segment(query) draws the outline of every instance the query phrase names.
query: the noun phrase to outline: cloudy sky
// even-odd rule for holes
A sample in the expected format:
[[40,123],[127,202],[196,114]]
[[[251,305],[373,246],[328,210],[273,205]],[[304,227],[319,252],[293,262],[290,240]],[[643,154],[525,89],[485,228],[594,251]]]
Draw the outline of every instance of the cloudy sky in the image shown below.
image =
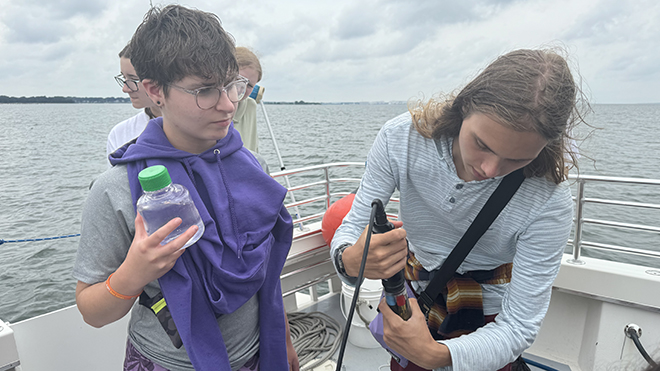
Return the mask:
[[[533,48],[546,45],[563,45],[583,81],[583,87],[593,103],[660,103],[660,2],[653,0],[555,0],[551,1],[493,0],[294,0],[260,1],[189,0],[180,4],[216,13],[238,45],[251,47],[261,59],[265,77],[260,84],[266,88],[265,101],[289,101],[298,100],[328,102],[357,101],[401,101],[451,91],[463,85],[498,55],[517,48]],[[113,78],[119,71],[118,53],[128,41],[150,5],[150,0],[0,0],[0,95],[19,96],[123,96]],[[154,5],[167,4],[153,0]]]

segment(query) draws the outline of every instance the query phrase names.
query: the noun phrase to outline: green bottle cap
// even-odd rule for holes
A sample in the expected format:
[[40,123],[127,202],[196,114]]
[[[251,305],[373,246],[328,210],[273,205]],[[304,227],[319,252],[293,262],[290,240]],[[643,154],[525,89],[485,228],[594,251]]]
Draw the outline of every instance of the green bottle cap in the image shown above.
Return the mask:
[[168,172],[167,168],[161,165],[156,165],[143,169],[138,175],[138,179],[144,191],[149,192],[157,191],[166,187],[172,183],[170,176]]

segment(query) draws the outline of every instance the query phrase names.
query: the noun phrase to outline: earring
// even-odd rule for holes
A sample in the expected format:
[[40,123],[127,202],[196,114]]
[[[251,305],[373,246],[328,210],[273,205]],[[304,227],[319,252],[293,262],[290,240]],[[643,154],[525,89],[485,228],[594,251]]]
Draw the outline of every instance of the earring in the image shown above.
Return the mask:
[[160,103],[162,102],[158,101],[155,103],[159,106],[162,104]]

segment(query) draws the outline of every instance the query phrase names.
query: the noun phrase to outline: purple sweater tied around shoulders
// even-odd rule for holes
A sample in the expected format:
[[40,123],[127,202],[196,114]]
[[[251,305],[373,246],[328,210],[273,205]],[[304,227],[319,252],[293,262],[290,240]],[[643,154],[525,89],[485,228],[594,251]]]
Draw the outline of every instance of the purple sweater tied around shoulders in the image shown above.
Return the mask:
[[259,349],[261,370],[288,370],[287,360],[284,310],[279,277],[292,242],[292,219],[283,204],[286,189],[264,172],[255,158],[243,145],[239,135],[231,125],[226,137],[218,141],[214,147],[200,154],[193,154],[173,148],[163,130],[162,117],[151,120],[136,142],[125,146],[115,152],[110,159],[112,164],[127,164],[129,181],[134,204],[143,193],[137,175],[147,166],[164,165],[168,170],[173,182],[183,185],[188,189],[205,225],[205,233],[198,242],[189,247],[176,262],[173,268],[159,279],[160,286],[186,350],[196,370],[231,370],[226,349],[216,316],[234,312],[254,295],[258,295],[260,332]]

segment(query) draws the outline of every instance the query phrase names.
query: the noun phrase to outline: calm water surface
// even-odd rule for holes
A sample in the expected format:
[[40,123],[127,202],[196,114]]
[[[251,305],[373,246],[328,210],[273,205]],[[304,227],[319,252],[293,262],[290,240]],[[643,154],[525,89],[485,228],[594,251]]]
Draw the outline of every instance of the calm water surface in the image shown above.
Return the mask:
[[[129,104],[45,104],[41,105],[0,105],[0,239],[7,240],[48,237],[79,233],[81,211],[91,181],[107,168],[105,149],[107,134],[115,124],[137,113]],[[343,161],[364,161],[375,136],[384,122],[406,110],[405,105],[266,105],[267,110],[285,166],[289,169],[320,163]],[[14,322],[73,304],[75,285],[71,272],[78,241],[78,237],[49,241],[0,244],[0,319]],[[597,128],[590,139],[581,144],[581,172],[585,174],[657,178],[657,160],[660,156],[660,142],[657,134],[660,105],[596,105],[590,121]],[[660,235],[601,230],[591,227],[585,231],[585,239],[631,246],[640,245],[660,251]],[[614,197],[631,201],[660,203],[660,195],[650,187],[641,189],[605,187],[594,187],[599,197]],[[607,216],[623,222],[659,225],[658,214],[593,208],[593,218]],[[280,164],[262,114],[259,108],[260,153],[266,158],[272,171],[278,171]],[[648,259],[627,257],[628,261],[649,263]],[[594,251],[586,255],[603,256],[602,252]]]

